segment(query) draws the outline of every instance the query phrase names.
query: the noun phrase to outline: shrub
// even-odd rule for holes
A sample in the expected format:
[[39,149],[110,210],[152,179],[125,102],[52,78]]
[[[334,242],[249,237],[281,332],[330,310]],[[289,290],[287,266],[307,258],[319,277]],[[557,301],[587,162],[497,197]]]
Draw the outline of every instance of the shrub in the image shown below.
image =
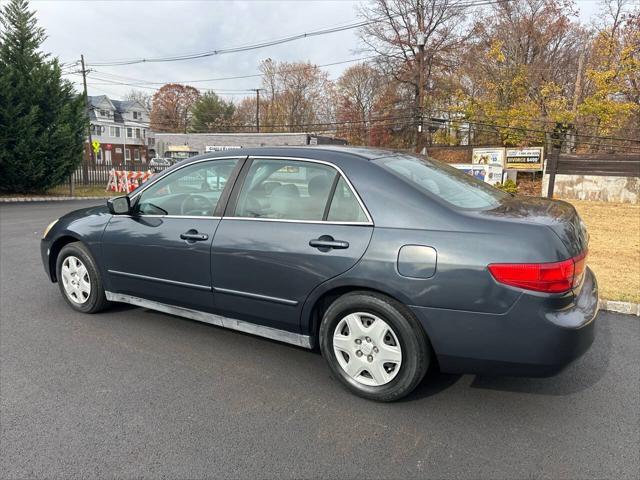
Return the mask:
[[498,183],[494,186],[499,189],[504,191],[508,193],[513,193],[513,194],[517,193],[518,189],[516,184],[513,180],[509,179],[508,179],[503,183]]

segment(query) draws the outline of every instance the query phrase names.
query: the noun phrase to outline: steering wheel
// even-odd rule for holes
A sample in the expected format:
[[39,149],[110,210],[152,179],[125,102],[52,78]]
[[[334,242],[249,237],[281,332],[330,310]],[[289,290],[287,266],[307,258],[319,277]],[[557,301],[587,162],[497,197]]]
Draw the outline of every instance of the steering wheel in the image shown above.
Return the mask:
[[213,205],[205,196],[196,194],[188,194],[182,201],[180,207],[180,211],[182,215],[193,215],[204,216],[213,214]]

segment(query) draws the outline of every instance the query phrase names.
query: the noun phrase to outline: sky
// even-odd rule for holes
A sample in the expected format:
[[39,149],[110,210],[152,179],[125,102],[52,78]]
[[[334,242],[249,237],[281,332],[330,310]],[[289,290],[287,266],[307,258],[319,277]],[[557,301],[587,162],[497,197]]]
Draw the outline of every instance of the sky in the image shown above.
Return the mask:
[[[186,54],[246,45],[359,21],[358,10],[363,0],[347,0],[286,1],[278,0],[227,1],[205,0],[193,1],[159,0],[31,0],[31,8],[35,9],[39,25],[45,28],[48,37],[43,46],[43,50],[57,56],[63,64],[74,62],[83,54],[87,63],[136,58],[147,58]],[[152,94],[160,86],[132,87],[111,82],[133,83],[137,80],[188,83],[200,89],[211,89],[228,99],[238,101],[248,94],[247,90],[260,87],[260,78],[199,82],[193,80],[255,74],[261,61],[268,58],[280,61],[308,61],[320,65],[365,57],[356,29],[354,29],[249,51],[218,55],[195,60],[107,67],[90,66],[88,91],[90,95],[106,94],[118,100],[133,88],[138,88]],[[596,17],[599,7],[597,0],[577,0],[581,20],[587,22]],[[334,79],[353,62],[324,68]],[[81,75],[68,74],[67,78],[81,88]],[[78,71],[79,67],[66,67],[64,71]]]

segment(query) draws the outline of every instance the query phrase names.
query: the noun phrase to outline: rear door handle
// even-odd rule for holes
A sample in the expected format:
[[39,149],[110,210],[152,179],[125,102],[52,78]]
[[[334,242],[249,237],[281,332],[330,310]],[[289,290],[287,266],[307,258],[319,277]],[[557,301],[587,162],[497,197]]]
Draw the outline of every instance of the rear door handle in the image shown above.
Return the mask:
[[309,245],[322,251],[327,251],[331,249],[348,249],[349,245],[348,241],[334,240],[332,236],[324,235],[317,239],[313,239],[309,241]]
[[184,240],[193,242],[198,241],[204,241],[208,239],[208,235],[206,234],[202,234],[198,233],[196,229],[192,229],[182,234],[181,233],[180,238]]

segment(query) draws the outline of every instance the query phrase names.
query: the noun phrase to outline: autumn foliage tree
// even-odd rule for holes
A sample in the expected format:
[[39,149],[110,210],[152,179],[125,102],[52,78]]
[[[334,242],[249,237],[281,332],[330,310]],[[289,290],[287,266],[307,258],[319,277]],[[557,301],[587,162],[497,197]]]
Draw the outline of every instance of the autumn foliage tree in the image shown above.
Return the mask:
[[[397,119],[391,129],[377,128],[390,143],[411,147],[415,138],[407,129],[415,131],[418,115],[422,110],[431,126],[441,124],[430,137],[436,142],[453,144],[462,143],[505,145],[528,145],[549,142],[549,132],[563,132],[568,150],[600,149],[599,135],[619,135],[634,139],[639,137],[640,116],[638,99],[640,95],[639,32],[638,8],[626,0],[606,0],[597,26],[580,23],[573,0],[514,0],[483,6],[452,0],[375,0],[362,6],[363,17],[370,21],[360,32],[365,50],[376,55],[373,65],[385,80],[386,98],[395,97],[396,106],[387,105],[386,110],[404,118],[404,131]],[[425,44],[423,61],[419,62],[418,36],[424,32]],[[420,77],[425,94],[422,106],[417,103]],[[339,113],[346,119],[354,118],[354,111],[341,107]],[[353,130],[346,122],[340,129],[353,138]]]
[[384,86],[383,76],[373,67],[365,63],[361,63],[350,67],[340,76],[336,83],[336,93],[337,105],[336,120],[339,126],[338,135],[346,138],[350,143],[360,145],[368,145],[371,141],[370,137],[372,124],[375,120],[375,108],[378,101],[383,92]]
[[475,140],[493,140],[505,145],[517,145],[529,142],[544,142],[544,129],[558,122],[572,122],[571,102],[580,51],[584,48],[583,35],[576,22],[576,14],[570,3],[563,0],[515,0],[510,2],[497,3],[478,18],[473,27],[473,36],[461,71],[464,76],[465,112],[467,117],[477,122],[474,126]]
[[150,117],[150,125],[152,130],[159,132],[171,132],[175,133],[186,132],[189,128],[193,106],[200,97],[200,93],[196,88],[186,85],[172,83],[162,86],[154,95],[152,101],[152,107]]
[[[590,126],[595,138],[604,135],[611,135],[623,130],[634,138],[640,138],[640,10],[626,14],[623,10],[625,2],[616,0],[606,4],[603,14],[604,21],[600,24],[591,46],[591,53],[585,73],[587,86],[585,96],[579,107],[579,113]],[[598,147],[597,139],[592,146]]]

